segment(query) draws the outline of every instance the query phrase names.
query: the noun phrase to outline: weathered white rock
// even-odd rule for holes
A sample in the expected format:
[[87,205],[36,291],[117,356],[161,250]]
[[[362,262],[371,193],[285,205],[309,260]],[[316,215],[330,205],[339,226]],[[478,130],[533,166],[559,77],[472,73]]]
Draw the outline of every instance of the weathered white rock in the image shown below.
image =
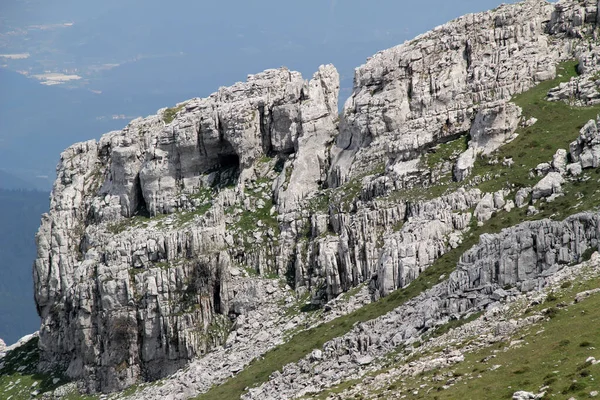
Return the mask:
[[507,200],[506,203],[503,208],[505,210],[503,211],[509,212],[513,209],[515,208],[515,204],[513,200]]
[[574,177],[576,177],[582,174],[583,170],[580,163],[570,163],[572,164],[568,164],[566,169],[567,169],[568,174]]
[[[336,133],[338,74],[333,66],[322,66],[310,82],[304,82],[300,74],[283,68],[249,76],[248,81],[225,88],[205,99],[193,99],[179,105],[172,121],[165,120],[171,110],[159,110],[158,115],[132,121],[124,130],[107,134],[97,141],[74,144],[61,155],[49,213],[44,216],[37,236],[38,254],[34,269],[35,295],[41,318],[40,342],[42,367],[66,366],[69,377],[84,380],[89,391],[111,391],[125,388],[140,379],[155,379],[174,372],[192,359],[225,342],[231,323],[228,316],[246,313],[257,307],[265,296],[252,284],[231,280],[232,259],[262,271],[276,270],[274,248],[277,244],[275,231],[258,220],[250,241],[262,244],[238,259],[235,240],[225,228],[233,224],[224,209],[240,203],[247,210],[264,209],[272,196],[272,187],[254,188],[250,197],[243,188],[256,184],[257,175],[275,178],[272,167],[265,169],[261,160],[269,155],[284,159],[293,154],[295,171],[288,180],[289,196],[280,189],[279,204],[283,211],[296,207],[297,202],[317,190],[327,168],[326,145]],[[229,181],[237,182],[237,189],[223,189],[213,198],[202,198],[202,191],[213,185],[223,185]],[[177,213],[139,226],[131,216],[147,213],[152,217],[164,213]],[[183,213],[198,213],[191,223],[182,223]],[[201,215],[196,210],[200,207],[211,207]],[[268,197],[259,198],[264,190]]]
[[[590,120],[581,130],[578,139],[570,144],[570,155],[572,162],[579,163],[582,169],[591,168],[598,168],[600,165],[600,134],[597,127],[596,121]],[[576,168],[574,172],[578,172]]]
[[530,392],[522,391],[518,391],[513,394],[512,399],[515,400],[530,400],[539,399],[543,398],[543,394],[542,396],[537,396],[539,395]]
[[531,216],[539,214],[539,210],[534,206],[528,206],[527,211],[527,216]]
[[488,155],[499,148],[506,142],[514,138],[515,132],[518,126],[522,110],[514,104],[509,102],[502,101],[492,103],[481,109],[477,113],[470,130],[471,141],[469,143],[469,148],[461,154],[454,168],[454,178],[458,181],[464,180],[470,173],[473,167],[478,154]]
[[[274,374],[268,382],[250,390],[243,399],[271,399],[292,398],[300,393],[301,388],[329,385],[351,377],[355,379],[363,376],[360,366],[351,364],[349,354],[359,357],[381,357],[399,346],[412,343],[423,333],[440,323],[446,323],[451,316],[460,317],[476,310],[497,307],[492,297],[506,297],[541,289],[552,281],[552,277],[567,265],[577,263],[588,248],[598,248],[599,240],[600,215],[596,213],[581,213],[560,222],[545,220],[524,223],[495,234],[481,235],[479,243],[463,254],[456,270],[450,274],[449,278],[382,317],[356,325],[349,333],[326,343],[322,348],[323,358],[319,360],[307,356],[296,364],[289,364],[278,374]],[[511,333],[518,327],[518,323],[509,323],[499,329]],[[314,374],[315,370],[330,371],[327,377]],[[510,291],[499,291],[504,287],[511,287]]]
[[[470,148],[459,157],[453,172],[458,181],[468,177],[478,152],[489,153],[512,137],[521,113],[508,99],[557,73],[555,63],[578,56],[583,70],[591,73],[598,58],[573,38],[589,33],[598,11],[593,1],[552,3],[531,0],[489,12],[462,17],[400,46],[378,53],[356,71],[354,90],[337,125],[338,74],[332,66],[322,66],[309,82],[288,69],[268,70],[203,99],[193,99],[150,117],[133,121],[124,130],[109,133],[100,140],[76,144],[62,153],[49,211],[37,235],[38,253],[34,269],[36,301],[43,321],[40,334],[41,366],[66,366],[68,376],[83,380],[87,391],[119,390],[141,379],[153,379],[175,372],[176,377],[154,392],[150,389],[139,398],[187,398],[225,380],[284,339],[280,323],[295,330],[303,320],[285,321],[269,316],[275,309],[269,301],[283,294],[273,286],[247,276],[247,270],[290,277],[299,294],[311,293],[313,303],[323,303],[366,281],[375,299],[410,283],[439,257],[459,244],[474,214],[481,223],[497,211],[512,208],[506,193],[483,194],[477,190],[461,190],[430,201],[402,199],[404,189],[439,182],[441,176],[452,171],[454,159],[434,168],[424,167],[421,156],[441,144],[472,132]],[[516,294],[497,290],[509,283],[526,292],[543,284],[542,277],[579,258],[585,248],[595,245],[596,236],[589,223],[537,224],[482,238],[477,255],[468,253],[448,282],[383,319],[360,325],[346,339],[337,339],[323,348],[321,356],[284,369],[281,380],[303,373],[310,363],[335,363],[321,381],[308,379],[302,391],[318,390],[329,379],[348,376],[359,364],[370,365],[386,347],[412,343],[423,330],[496,301]],[[571,160],[584,169],[598,164],[597,125],[592,121],[570,148]],[[534,197],[560,194],[560,181],[552,174],[563,174],[565,158],[560,152],[535,190]],[[299,393],[284,386],[257,390],[251,396],[263,398]],[[515,198],[516,206],[527,206],[531,189],[520,189]],[[435,361],[446,366],[457,357]],[[193,359],[186,372],[179,369]]]
[[585,292],[580,292],[576,294],[574,302],[577,303],[581,302],[582,301],[588,297],[592,295],[600,292],[600,289],[591,289],[593,290],[583,291]]
[[562,188],[561,186],[565,181],[561,174],[557,172],[550,172],[543,178],[533,187],[532,196],[533,200],[552,196],[553,194],[562,194]]
[[476,160],[477,152],[474,147],[470,147],[460,155],[455,165],[453,173],[455,180],[460,182],[467,178],[470,175],[473,168]]
[[565,173],[567,164],[567,151],[564,149],[558,149],[553,157],[552,165],[553,171],[558,172],[562,175]]
[[[376,273],[373,278],[377,297],[385,296],[395,289],[405,287],[438,258],[447,252],[452,247],[448,239],[453,237],[453,233],[459,234],[467,229],[472,216],[468,210],[477,204],[477,208],[484,201],[479,190],[460,190],[454,194],[445,196],[435,200],[413,204],[408,211],[408,220],[400,231],[385,238],[385,242],[379,258]],[[493,200],[490,204],[491,210],[495,210]],[[453,240],[458,241],[458,237]]]
[[488,192],[476,206],[474,214],[479,222],[483,222],[489,220],[492,216],[495,209],[494,202],[494,198],[493,194],[489,193]]
[[552,165],[551,164],[547,162],[543,162],[543,163],[538,164],[535,169],[537,177],[538,176],[545,176],[551,171],[552,167]]
[[318,349],[315,349],[311,354],[311,358],[315,360],[321,360],[322,358],[322,351]]
[[529,204],[530,195],[532,191],[532,188],[527,187],[529,188],[522,188],[518,190],[515,196],[515,203],[517,207],[521,208]]
[[299,207],[301,201],[318,190],[321,182],[325,181],[329,164],[329,157],[328,148],[337,133],[339,76],[336,70],[331,64],[320,68],[303,92],[304,96],[309,100],[302,102],[299,112],[299,126],[301,130],[295,144],[293,161],[286,167],[292,169],[288,179],[287,172],[281,175],[278,182],[279,189],[276,197],[279,214],[294,211]]
[[471,146],[484,155],[488,155],[500,147],[513,136],[518,126],[522,110],[514,104],[509,102],[497,102],[489,105],[485,108],[479,110],[471,127],[470,134],[472,139]]
[[329,181],[331,186],[337,186],[369,170],[382,159],[405,161],[417,158],[425,148],[435,145],[440,139],[467,132],[471,129],[471,121],[480,111],[479,138],[493,147],[501,139],[489,141],[485,129],[497,130],[504,137],[512,130],[516,108],[506,104],[512,95],[527,89],[537,82],[551,78],[556,74],[555,63],[559,57],[558,48],[550,45],[546,33],[545,21],[550,19],[554,6],[544,1],[528,1],[487,13],[471,14],[441,26],[402,45],[378,53],[356,70],[353,95],[345,102],[340,128],[340,133],[332,150],[333,160]]

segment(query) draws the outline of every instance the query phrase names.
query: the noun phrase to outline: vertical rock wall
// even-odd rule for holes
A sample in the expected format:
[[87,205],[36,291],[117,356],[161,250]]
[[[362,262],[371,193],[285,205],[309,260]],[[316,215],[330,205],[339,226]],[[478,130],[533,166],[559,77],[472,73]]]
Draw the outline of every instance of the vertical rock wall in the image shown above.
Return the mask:
[[[107,134],[98,142],[92,141],[73,145],[61,155],[49,213],[44,216],[37,236],[38,256],[34,266],[35,298],[42,321],[40,343],[42,367],[64,367],[71,378],[84,379],[90,392],[120,390],[141,379],[155,379],[177,370],[189,360],[224,342],[238,310],[231,305],[243,291],[231,286],[231,274],[239,275],[241,268],[255,269],[253,263],[264,264],[264,256],[278,252],[274,230],[264,228],[271,240],[242,256],[246,264],[238,265],[235,241],[227,227],[247,225],[244,218],[263,212],[267,222],[276,209],[269,210],[264,202],[274,195],[269,187],[265,199],[255,194],[269,182],[273,185],[279,173],[272,170],[272,164],[282,162],[293,166],[294,171],[278,194],[278,206],[283,213],[318,189],[328,165],[327,145],[336,134],[338,74],[332,66],[322,66],[311,81],[303,81],[299,73],[280,68],[249,76],[247,82],[224,88],[205,99],[194,99],[144,119],[133,120],[124,130]],[[262,299],[257,298],[245,308],[258,307]],[[233,206],[239,206],[242,215],[231,215]],[[245,230],[237,233],[246,244]]]

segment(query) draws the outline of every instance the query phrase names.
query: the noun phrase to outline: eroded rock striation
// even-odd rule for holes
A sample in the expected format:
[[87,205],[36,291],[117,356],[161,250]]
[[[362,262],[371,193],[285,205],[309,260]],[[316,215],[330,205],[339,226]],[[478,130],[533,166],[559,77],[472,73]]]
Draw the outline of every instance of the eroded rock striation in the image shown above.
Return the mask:
[[555,66],[561,55],[557,46],[552,46],[546,33],[546,24],[555,8],[547,2],[534,0],[521,3],[492,12],[467,15],[424,34],[407,43],[378,53],[356,70],[354,93],[345,103],[330,181],[332,185],[340,185],[355,176],[370,170],[383,159],[391,166],[417,158],[435,144],[466,133],[471,129],[473,119],[480,121],[488,119],[495,127],[476,126],[477,142],[496,140],[484,136],[497,132],[505,135],[513,124],[514,118],[508,118],[506,128],[497,129],[502,119],[489,115],[504,114],[503,105],[511,96],[555,75]]
[[446,280],[382,317],[359,324],[349,333],[326,343],[320,351],[321,357],[307,356],[296,364],[287,365],[259,388],[252,389],[242,398],[247,399],[272,399],[289,398],[316,393],[345,379],[360,379],[365,373],[364,366],[403,345],[411,344],[427,331],[469,313],[494,308],[493,304],[522,293],[543,288],[552,276],[569,265],[581,262],[587,249],[597,250],[600,236],[600,215],[596,213],[582,213],[561,221],[544,220],[524,223],[496,234],[482,234],[479,243],[463,255],[456,269]]

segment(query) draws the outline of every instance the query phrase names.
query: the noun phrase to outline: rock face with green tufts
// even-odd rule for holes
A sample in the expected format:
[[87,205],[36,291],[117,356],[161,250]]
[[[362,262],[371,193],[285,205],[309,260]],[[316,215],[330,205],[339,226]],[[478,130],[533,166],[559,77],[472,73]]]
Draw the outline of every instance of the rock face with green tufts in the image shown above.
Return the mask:
[[[390,165],[406,162],[417,158],[436,143],[469,132],[473,118],[484,119],[489,112],[488,107],[497,108],[508,101],[511,96],[555,75],[555,64],[561,56],[558,46],[551,45],[544,29],[555,7],[543,0],[532,0],[489,12],[468,15],[434,29],[404,44],[378,53],[356,70],[354,92],[344,105],[340,134],[334,150],[335,158],[329,180],[332,185],[339,185],[368,170],[380,159],[386,159]],[[503,135],[515,125],[511,120],[502,131]]]
[[[40,333],[41,363],[43,367],[63,367],[71,378],[84,379],[89,391],[118,391],[141,379],[157,379],[182,367],[186,362],[225,342],[231,326],[230,316],[241,315],[261,305],[262,297],[248,295],[243,277],[236,277],[244,267],[266,273],[275,269],[277,242],[276,209],[271,205],[272,187],[279,174],[273,167],[277,158],[295,170],[278,193],[280,211],[294,209],[302,199],[317,190],[328,166],[325,144],[332,141],[336,132],[338,75],[333,66],[322,66],[311,81],[303,81],[299,73],[280,68],[249,76],[247,82],[221,89],[207,99],[193,99],[172,110],[160,110],[158,115],[132,121],[124,130],[109,133],[99,140],[73,145],[61,155],[49,213],[44,216],[37,236],[38,254],[34,270],[36,300],[42,321]],[[240,250],[260,240],[267,240],[252,253]]]
[[259,387],[250,389],[243,399],[289,399],[312,394],[346,379],[362,379],[368,372],[364,367],[366,360],[375,360],[403,346],[411,345],[425,332],[466,314],[499,307],[502,301],[545,287],[560,270],[581,262],[586,249],[598,250],[600,235],[600,215],[596,213],[581,213],[560,221],[543,220],[525,223],[504,230],[498,234],[485,234],[481,236],[479,243],[463,254],[454,272],[442,282],[384,316],[356,325],[348,334],[325,343],[320,351],[321,358],[308,355],[297,363],[288,365],[281,372],[272,376],[269,381]]
[[[411,283],[440,257],[459,246],[473,224],[483,224],[495,214],[530,205],[530,198],[556,198],[564,179],[600,164],[597,124],[592,121],[582,129],[580,138],[531,173],[541,181],[533,188],[482,191],[471,187],[494,177],[489,175],[467,182],[479,154],[488,154],[514,138],[515,129],[535,122],[509,99],[556,74],[556,63],[578,56],[585,75],[551,92],[550,98],[561,101],[580,79],[587,79],[577,98],[591,104],[590,76],[596,67],[596,50],[580,40],[596,28],[597,2],[564,1],[554,5],[541,0],[530,0],[483,13],[464,16],[402,45],[376,54],[356,70],[353,92],[338,117],[339,76],[333,65],[321,66],[310,81],[285,68],[265,71],[203,99],[193,99],[131,123],[122,130],[108,133],[99,140],[75,144],[61,155],[49,213],[44,215],[37,237],[38,253],[34,268],[35,298],[42,321],[39,343],[41,368],[60,367],[91,392],[120,390],[136,382],[161,378],[196,360],[187,372],[178,372],[165,388],[143,394],[158,399],[178,387],[177,398],[186,398],[224,380],[282,341],[286,332],[306,324],[298,317],[281,327],[284,316],[271,319],[265,313],[278,301],[298,295],[306,306],[322,305],[364,282],[374,300]],[[297,394],[294,378],[315,386],[317,378],[307,376],[312,364],[326,365],[336,372],[322,379],[328,383],[368,364],[388,346],[408,343],[425,329],[505,296],[503,285],[514,285],[513,295],[544,284],[544,277],[598,244],[598,216],[583,214],[564,221],[531,223],[491,236],[483,236],[475,249],[466,253],[450,278],[391,315],[356,327],[350,335],[327,344],[320,352],[274,377],[272,382],[249,393],[249,399]],[[445,189],[453,178],[465,186],[443,194],[430,189]],[[267,277],[285,280],[277,289],[265,283]],[[450,154],[441,161],[434,156],[445,148]],[[203,356],[212,351],[219,361]],[[205,372],[218,364],[219,372]]]

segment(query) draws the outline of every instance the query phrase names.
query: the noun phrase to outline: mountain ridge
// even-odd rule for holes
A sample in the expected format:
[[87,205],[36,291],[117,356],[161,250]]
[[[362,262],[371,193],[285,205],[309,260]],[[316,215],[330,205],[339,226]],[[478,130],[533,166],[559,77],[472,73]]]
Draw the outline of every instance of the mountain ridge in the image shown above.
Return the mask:
[[[140,381],[172,377],[157,385],[142,386],[131,398],[192,398],[290,398],[308,396],[339,384],[342,378],[359,381],[371,365],[449,323],[543,292],[568,266],[584,263],[598,247],[597,193],[591,183],[600,162],[595,98],[597,2],[529,0],[484,13],[467,15],[397,47],[378,53],[356,72],[354,91],[337,117],[339,78],[333,65],[322,66],[309,81],[284,68],[264,71],[204,99],[191,99],[95,140],[74,145],[62,153],[49,214],[45,215],[37,238],[39,255],[34,268],[37,304],[42,318],[40,368],[59,368],[87,392],[123,390]],[[551,132],[539,142],[536,135],[554,123],[548,109],[576,124],[566,131]],[[290,359],[276,352],[297,345]],[[323,339],[309,339],[308,332],[321,332]],[[250,374],[258,386],[247,391]],[[521,143],[532,153],[512,149]],[[337,326],[333,338],[324,332]],[[304,348],[294,337],[307,341]]]

